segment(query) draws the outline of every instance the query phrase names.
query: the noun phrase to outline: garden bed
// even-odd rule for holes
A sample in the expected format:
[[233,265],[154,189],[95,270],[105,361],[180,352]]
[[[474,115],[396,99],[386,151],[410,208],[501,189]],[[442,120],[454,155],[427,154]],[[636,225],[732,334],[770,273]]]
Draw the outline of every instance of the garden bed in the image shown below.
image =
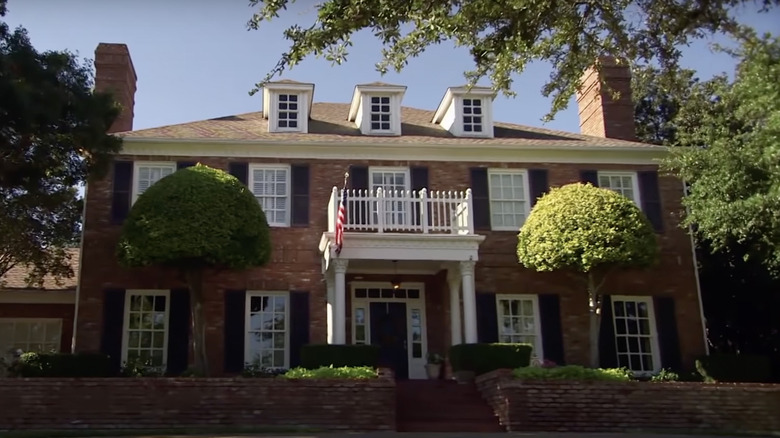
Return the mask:
[[483,396],[493,408],[503,425],[510,431],[622,432],[635,430],[680,431],[720,431],[767,432],[780,430],[780,384],[610,381],[530,380],[515,379],[510,369],[493,371],[477,377],[476,382]]

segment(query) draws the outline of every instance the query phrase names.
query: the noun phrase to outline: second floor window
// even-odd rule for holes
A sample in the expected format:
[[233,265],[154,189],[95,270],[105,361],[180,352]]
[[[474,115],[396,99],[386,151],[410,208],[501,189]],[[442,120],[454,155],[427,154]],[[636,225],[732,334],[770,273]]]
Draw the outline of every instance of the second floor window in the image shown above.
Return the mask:
[[637,185],[637,181],[636,174],[632,172],[598,172],[598,179],[599,187],[610,189],[628,198],[638,205],[639,205],[639,191]]
[[391,112],[390,97],[386,96],[372,96],[370,99],[371,104],[370,109],[370,115],[371,131],[389,131],[391,128]]
[[279,166],[263,165],[250,167],[250,181],[249,185],[254,195],[260,204],[265,214],[269,225],[274,226],[288,226],[290,218],[290,205],[289,201],[290,193],[290,184],[289,180],[290,174],[288,166]]
[[463,99],[463,131],[467,133],[476,132],[478,133],[483,131],[482,100],[480,99]]
[[170,175],[176,171],[176,163],[167,163],[163,162],[159,163],[141,162],[136,162],[135,166],[135,192],[133,198],[133,202],[150,187],[155,183],[164,177]]
[[491,169],[488,173],[488,179],[491,217],[491,226],[493,230],[518,231],[527,217],[529,209],[529,202],[528,187],[525,172],[520,170],[495,170]]
[[288,129],[297,130],[299,126],[298,118],[299,112],[299,108],[298,95],[294,94],[280,94],[278,97],[278,107],[277,126],[281,129]]

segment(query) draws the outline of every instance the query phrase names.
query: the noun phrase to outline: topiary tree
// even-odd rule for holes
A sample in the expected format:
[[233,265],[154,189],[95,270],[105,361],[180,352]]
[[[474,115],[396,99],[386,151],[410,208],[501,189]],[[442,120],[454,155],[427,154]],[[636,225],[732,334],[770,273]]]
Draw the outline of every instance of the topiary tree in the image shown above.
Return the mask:
[[599,367],[598,343],[602,302],[600,290],[608,273],[616,269],[649,267],[658,260],[658,245],[651,224],[639,208],[629,199],[611,190],[595,187],[589,184],[575,183],[552,189],[539,199],[519,233],[517,252],[519,261],[527,268],[537,271],[558,271],[570,274],[583,281],[589,300],[590,326],[590,354],[591,366]]
[[181,274],[189,287],[191,308],[192,339],[195,372],[208,376],[203,308],[203,274],[206,269],[243,269],[266,264],[271,256],[270,235],[266,218],[259,204],[247,187],[226,172],[198,164],[197,166],[180,170],[160,180],[145,191],[134,204],[123,227],[117,250],[120,263],[128,267],[156,266],[175,270]]

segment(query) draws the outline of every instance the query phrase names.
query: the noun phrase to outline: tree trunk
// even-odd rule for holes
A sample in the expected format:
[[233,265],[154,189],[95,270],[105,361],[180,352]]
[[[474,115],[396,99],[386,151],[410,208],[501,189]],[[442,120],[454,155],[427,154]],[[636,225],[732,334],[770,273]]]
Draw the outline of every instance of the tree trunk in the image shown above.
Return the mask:
[[194,370],[196,375],[205,376],[209,376],[209,373],[205,341],[205,324],[203,304],[203,273],[201,269],[197,268],[185,271],[185,276],[190,292],[191,319],[192,344],[194,356]]
[[593,273],[587,273],[587,286],[589,303],[590,337],[590,364],[592,368],[597,368],[600,366],[599,347],[599,343],[601,316],[602,298],[599,293],[593,277]]

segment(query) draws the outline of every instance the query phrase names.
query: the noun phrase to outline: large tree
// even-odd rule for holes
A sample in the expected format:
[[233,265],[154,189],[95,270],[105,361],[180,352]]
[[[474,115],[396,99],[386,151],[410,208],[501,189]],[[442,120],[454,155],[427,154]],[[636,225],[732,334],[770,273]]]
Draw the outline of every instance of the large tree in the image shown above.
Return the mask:
[[[523,71],[530,62],[540,60],[552,63],[553,71],[542,91],[545,96],[553,95],[553,106],[548,118],[565,106],[576,90],[582,72],[601,55],[608,54],[631,60],[657,61],[666,71],[673,71],[680,54],[678,47],[702,35],[739,29],[732,13],[732,8],[753,2],[745,0],[605,0],[579,1],[512,0],[324,0],[317,5],[318,17],[310,26],[292,25],[283,34],[292,43],[268,76],[251,91],[255,92],[267,81],[311,55],[323,56],[336,63],[345,62],[353,33],[369,29],[383,45],[382,58],[377,67],[378,71],[399,70],[430,46],[447,40],[468,48],[475,67],[465,75],[471,83],[487,75],[496,89],[511,95],[512,75]],[[250,5],[259,8],[248,23],[249,28],[257,29],[263,21],[274,19],[296,0],[250,0]],[[763,0],[759,2],[766,11],[780,4],[780,0]]]
[[266,264],[270,258],[271,249],[269,228],[262,208],[247,187],[228,173],[199,164],[176,172],[160,180],[145,191],[134,204],[124,224],[117,250],[120,263],[129,267],[154,266],[175,271],[182,276],[190,291],[192,342],[195,360],[194,371],[201,375],[209,375],[206,351],[205,335],[203,278],[205,273],[223,269],[239,270]]
[[609,274],[616,270],[647,267],[654,264],[658,257],[658,246],[652,226],[640,209],[629,199],[613,191],[588,184],[575,183],[552,189],[538,200],[518,235],[517,255],[520,263],[529,269],[537,271],[554,271],[569,274],[580,280],[588,299],[590,320],[590,354],[591,366],[598,367],[600,362],[598,344],[603,299],[601,289]]
[[[48,273],[58,276],[72,276],[66,248],[78,242],[82,205],[76,187],[92,175],[99,175],[105,168],[111,155],[120,149],[121,140],[106,133],[119,112],[110,95],[93,93],[91,66],[67,51],[38,52],[31,44],[26,31],[21,27],[11,31],[5,21],[0,21],[0,237],[0,277],[17,264],[30,266],[31,282],[35,283]],[[0,0],[0,17],[6,14],[6,0]]]

